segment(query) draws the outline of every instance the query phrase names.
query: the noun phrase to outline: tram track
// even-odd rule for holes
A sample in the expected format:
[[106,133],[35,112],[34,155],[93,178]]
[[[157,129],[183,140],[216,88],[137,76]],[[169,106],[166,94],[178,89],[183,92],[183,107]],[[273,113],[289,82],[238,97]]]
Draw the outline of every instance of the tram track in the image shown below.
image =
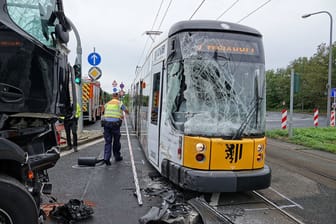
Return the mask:
[[[305,224],[300,219],[286,210],[293,208],[303,209],[303,207],[275,190],[271,188],[258,191],[254,191],[234,193],[222,193],[205,194],[197,193],[185,203],[191,205],[201,218],[203,224],[236,224],[251,223],[266,224],[270,223],[279,224]],[[276,194],[280,196],[282,200],[273,200],[266,194],[274,195]],[[218,194],[219,196],[217,202],[212,200],[214,194]],[[191,222],[185,221],[185,223],[200,223],[198,222]]]
[[[215,224],[220,223],[229,224],[252,223],[257,223],[264,224],[262,223],[301,224],[305,223],[284,209],[288,208],[297,207],[302,209],[304,208],[282,195],[285,201],[289,202],[289,205],[280,205],[260,192],[256,191],[250,191],[252,192],[230,193],[225,193],[221,195],[221,199],[217,205],[204,199],[204,195],[187,201],[195,208],[202,218],[203,224]],[[273,188],[268,190],[276,192]],[[281,195],[278,191],[277,193]]]
[[256,196],[260,198],[267,203],[272,206],[280,212],[286,216],[291,220],[298,224],[303,224],[305,223],[295,217],[293,215],[286,211],[280,206],[279,206],[274,202],[261,194],[256,191],[252,191]]

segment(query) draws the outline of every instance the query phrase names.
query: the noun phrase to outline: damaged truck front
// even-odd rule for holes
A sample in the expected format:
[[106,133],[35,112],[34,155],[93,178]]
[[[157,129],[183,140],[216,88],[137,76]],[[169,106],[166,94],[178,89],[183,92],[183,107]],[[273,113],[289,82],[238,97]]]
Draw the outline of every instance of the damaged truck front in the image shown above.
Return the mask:
[[61,0],[0,0],[0,132],[0,223],[11,224],[28,224],[42,223],[45,217],[43,212],[40,208],[41,202],[41,194],[47,194],[51,192],[51,185],[49,181],[47,170],[55,165],[60,156],[58,149],[55,127],[56,118],[62,115],[71,102],[69,87],[73,83],[71,74],[72,68],[68,65],[67,56],[69,51],[66,46],[69,36],[70,26],[64,14]]

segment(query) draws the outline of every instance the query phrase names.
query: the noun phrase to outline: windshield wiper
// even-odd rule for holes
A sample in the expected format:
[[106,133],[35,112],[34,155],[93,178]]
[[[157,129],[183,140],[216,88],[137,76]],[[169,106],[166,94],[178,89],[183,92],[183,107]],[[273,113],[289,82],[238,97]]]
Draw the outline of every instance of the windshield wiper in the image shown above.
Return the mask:
[[243,133],[251,119],[254,112],[258,110],[259,108],[259,104],[262,102],[263,98],[261,97],[256,97],[256,98],[252,107],[248,113],[245,119],[242,123],[241,125],[235,134],[232,138],[233,140],[240,139]]

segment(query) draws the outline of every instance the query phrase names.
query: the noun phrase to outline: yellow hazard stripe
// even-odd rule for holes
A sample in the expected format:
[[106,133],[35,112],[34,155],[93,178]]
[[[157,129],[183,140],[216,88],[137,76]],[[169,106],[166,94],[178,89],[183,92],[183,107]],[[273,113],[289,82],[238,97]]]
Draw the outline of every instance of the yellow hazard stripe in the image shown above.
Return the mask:
[[83,83],[82,88],[82,111],[87,111],[87,104],[89,100],[90,96],[89,98],[90,94],[90,83]]

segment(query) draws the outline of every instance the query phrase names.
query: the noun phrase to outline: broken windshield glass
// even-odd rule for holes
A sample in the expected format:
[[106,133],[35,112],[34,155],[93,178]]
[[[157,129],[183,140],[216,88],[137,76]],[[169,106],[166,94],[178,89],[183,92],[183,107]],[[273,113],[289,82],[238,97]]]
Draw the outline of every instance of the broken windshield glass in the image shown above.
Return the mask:
[[52,39],[50,35],[54,30],[54,26],[48,26],[48,21],[52,13],[55,8],[55,0],[23,0],[19,1],[15,0],[7,0],[7,5],[8,13],[11,18],[18,26],[31,35],[44,44],[48,46],[52,46],[53,44]]
[[[231,138],[239,133],[239,137],[243,136],[260,135],[264,133],[265,129],[265,113],[266,107],[265,100],[259,100],[265,98],[265,74],[263,61],[258,63],[255,54],[259,55],[256,42],[247,42],[244,46],[244,41],[240,40],[237,44],[234,40],[225,41],[218,38],[209,38],[209,34],[197,34],[183,33],[181,36],[181,52],[183,59],[168,65],[168,99],[167,106],[168,114],[171,114],[170,118],[175,128],[189,135],[197,135],[223,137]],[[235,49],[228,49],[233,45]]]

